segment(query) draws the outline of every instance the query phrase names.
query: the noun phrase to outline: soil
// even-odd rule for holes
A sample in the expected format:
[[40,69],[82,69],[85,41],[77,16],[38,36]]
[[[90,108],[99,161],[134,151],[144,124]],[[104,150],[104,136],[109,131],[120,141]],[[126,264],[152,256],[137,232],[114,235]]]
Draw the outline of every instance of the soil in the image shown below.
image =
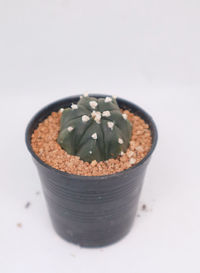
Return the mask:
[[29,202],[28,201],[25,205],[25,207],[26,209],[30,207],[31,203]]
[[125,115],[126,114],[129,120],[133,124],[132,135],[130,145],[126,152],[115,159],[110,159],[106,161],[97,162],[95,160],[90,163],[82,161],[78,156],[69,155],[66,151],[64,151],[56,141],[57,139],[60,128],[60,120],[62,113],[61,111],[57,112],[52,112],[43,122],[39,123],[38,127],[32,135],[31,144],[34,151],[39,158],[47,164],[54,168],[59,170],[65,172],[72,174],[86,176],[98,176],[107,175],[122,171],[129,168],[134,165],[140,162],[147,154],[151,147],[152,143],[151,130],[150,132],[149,126],[143,119],[138,116],[133,114],[126,110],[122,111]]
[[145,211],[147,210],[147,208],[146,204],[143,204],[142,206],[142,210]]

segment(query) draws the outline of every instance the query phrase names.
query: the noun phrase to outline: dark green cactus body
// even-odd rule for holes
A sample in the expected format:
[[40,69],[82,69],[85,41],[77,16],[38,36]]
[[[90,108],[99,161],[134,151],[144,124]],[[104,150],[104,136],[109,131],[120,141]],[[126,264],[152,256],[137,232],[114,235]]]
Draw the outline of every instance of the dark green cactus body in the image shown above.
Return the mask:
[[111,158],[116,158],[121,152],[125,152],[127,150],[131,136],[132,130],[132,125],[127,119],[126,115],[122,115],[119,107],[115,99],[110,97],[96,99],[95,97],[82,96],[76,105],[72,104],[71,108],[68,108],[63,111],[61,119],[61,127],[57,141],[68,154],[79,156],[84,161],[90,162],[94,160],[98,161],[104,161]]

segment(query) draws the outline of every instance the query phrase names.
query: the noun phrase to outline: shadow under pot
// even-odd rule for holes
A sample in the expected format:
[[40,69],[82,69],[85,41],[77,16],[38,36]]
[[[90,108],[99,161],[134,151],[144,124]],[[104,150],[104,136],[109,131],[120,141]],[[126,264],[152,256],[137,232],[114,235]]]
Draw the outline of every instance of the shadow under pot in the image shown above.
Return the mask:
[[[149,126],[152,138],[152,144],[151,148],[145,157],[137,164],[121,172],[109,175],[99,176],[83,176],[70,174],[56,169],[44,163],[34,152],[31,145],[31,137],[38,124],[48,117],[53,112],[57,112],[61,108],[65,108],[70,107],[72,103],[78,102],[79,96],[65,98],[48,105],[42,109],[32,118],[27,127],[25,136],[27,147],[32,156],[40,177],[51,220],[56,232],[63,238],[68,241],[86,247],[99,247],[111,244],[116,242],[123,238],[130,230],[133,224],[144,179],[146,169],[157,142],[157,131],[155,123],[149,115],[142,109],[136,105],[130,102],[120,98],[116,100],[121,109],[128,110],[142,118]],[[91,95],[96,98],[107,97],[104,95]]]

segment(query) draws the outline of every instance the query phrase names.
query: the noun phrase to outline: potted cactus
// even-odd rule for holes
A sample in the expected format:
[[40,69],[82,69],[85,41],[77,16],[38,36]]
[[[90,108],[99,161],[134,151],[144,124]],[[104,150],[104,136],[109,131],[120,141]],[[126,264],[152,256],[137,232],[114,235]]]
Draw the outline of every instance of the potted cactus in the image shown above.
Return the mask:
[[[26,142],[28,149],[32,155],[40,176],[44,193],[53,225],[57,233],[66,240],[87,247],[97,247],[107,245],[118,241],[128,233],[133,223],[143,182],[145,171],[157,142],[157,132],[155,124],[151,117],[143,110],[134,104],[125,100],[109,96],[99,95],[88,96],[84,95],[71,97],[57,101],[47,106],[37,113],[28,124],[26,131]],[[148,143],[148,150],[141,146],[143,142]]]

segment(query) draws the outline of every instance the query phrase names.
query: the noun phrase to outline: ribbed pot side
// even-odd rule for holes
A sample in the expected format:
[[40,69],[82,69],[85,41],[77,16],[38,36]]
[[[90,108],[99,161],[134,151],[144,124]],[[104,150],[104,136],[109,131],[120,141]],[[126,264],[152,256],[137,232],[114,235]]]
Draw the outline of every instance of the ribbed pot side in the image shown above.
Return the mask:
[[[149,124],[152,135],[152,147],[148,154],[141,162],[125,171],[111,175],[101,176],[82,176],[74,175],[59,171],[47,165],[39,159],[33,151],[30,143],[32,134],[38,123],[42,121],[53,111],[57,111],[62,107],[66,107],[70,106],[72,102],[77,102],[80,97],[76,96],[63,99],[51,104],[44,108],[35,115],[27,126],[26,135],[26,142],[28,149],[33,156],[33,160],[37,167],[52,223],[57,233],[66,240],[85,247],[98,247],[111,244],[123,238],[130,230],[135,217],[146,170],[152,153],[155,148],[157,141],[157,130],[154,121],[146,112],[136,105],[122,99],[117,99],[118,103],[121,108],[126,109],[138,115],[142,118]],[[92,95],[96,97],[105,97],[105,95]]]

